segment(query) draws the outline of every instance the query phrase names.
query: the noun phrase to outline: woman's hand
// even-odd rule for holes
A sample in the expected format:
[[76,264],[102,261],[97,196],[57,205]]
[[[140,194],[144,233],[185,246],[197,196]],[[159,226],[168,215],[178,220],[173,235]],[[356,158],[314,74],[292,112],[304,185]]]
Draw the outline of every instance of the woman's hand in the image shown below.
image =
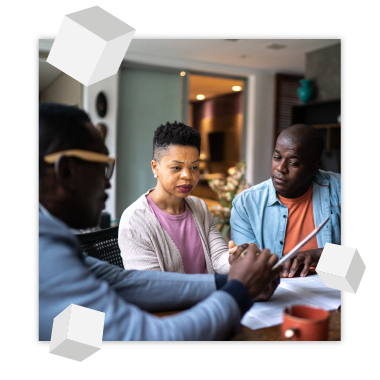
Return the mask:
[[230,241],[228,245],[229,249],[229,263],[230,265],[238,259],[246,248],[250,245],[247,244],[243,244],[239,246],[240,245],[235,245],[234,241]]
[[[240,257],[244,250],[248,247],[247,243],[240,245],[235,245],[235,242],[231,240],[228,244],[229,252],[229,261],[230,265]],[[256,244],[252,243],[248,245],[254,245],[254,253],[256,253],[257,254],[261,252],[259,248]]]

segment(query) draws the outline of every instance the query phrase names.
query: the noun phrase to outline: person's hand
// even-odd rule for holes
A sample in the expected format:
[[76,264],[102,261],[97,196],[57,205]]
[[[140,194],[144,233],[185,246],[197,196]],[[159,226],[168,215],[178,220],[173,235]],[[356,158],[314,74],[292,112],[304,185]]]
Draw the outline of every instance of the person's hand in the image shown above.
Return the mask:
[[277,281],[282,268],[281,266],[273,270],[272,269],[273,265],[278,261],[278,256],[275,254],[271,254],[269,250],[265,248],[258,256],[254,245],[249,245],[246,255],[243,257],[239,257],[233,261],[227,281],[236,280],[241,282],[247,289],[253,299],[259,296],[263,291],[267,289],[271,282],[277,278]]
[[235,242],[232,240],[230,240],[228,244],[229,251],[230,255],[235,253],[236,251],[239,247],[239,245],[235,245]]
[[297,271],[300,266],[303,265],[303,269],[300,274],[301,277],[305,277],[309,271],[310,267],[316,267],[323,250],[323,248],[320,248],[312,250],[304,251],[299,252],[294,258],[286,262],[282,265],[283,269],[281,273],[281,277],[284,278],[289,277],[293,277]]
[[228,257],[229,263],[230,265],[238,259],[246,248],[248,247],[248,244],[236,245],[235,244],[233,241],[230,241],[228,245],[229,249],[229,259]]
[[[241,245],[235,245],[235,242],[231,240],[228,245],[229,251],[229,261],[230,265],[240,257],[243,252],[248,246],[246,243]],[[251,243],[249,244],[254,246],[255,252],[256,254],[261,252],[259,248],[256,244]]]
[[271,282],[254,300],[256,302],[261,301],[265,301],[269,299],[273,294],[280,283],[280,277],[278,274],[278,276],[274,278]]

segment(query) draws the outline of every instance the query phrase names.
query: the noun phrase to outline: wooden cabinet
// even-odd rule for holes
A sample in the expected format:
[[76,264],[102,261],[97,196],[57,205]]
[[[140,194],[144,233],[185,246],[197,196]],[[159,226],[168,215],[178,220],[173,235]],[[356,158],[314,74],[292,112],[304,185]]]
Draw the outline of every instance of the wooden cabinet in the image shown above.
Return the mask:
[[305,105],[292,106],[292,124],[302,123],[311,125],[320,131],[324,139],[325,146],[321,160],[321,169],[341,173],[341,124],[337,122],[340,118],[341,110],[341,103],[339,99],[334,101],[312,103]]
[[325,141],[325,149],[329,151],[339,149],[340,151],[341,147],[341,125],[340,123],[336,123],[334,124],[321,124],[313,125],[313,127],[317,128],[321,133],[322,134]]
[[335,100],[333,101],[317,102],[304,105],[298,105],[292,107],[292,124],[301,123],[312,125],[329,124],[333,124],[338,123],[338,118],[341,112],[341,104],[340,100]]

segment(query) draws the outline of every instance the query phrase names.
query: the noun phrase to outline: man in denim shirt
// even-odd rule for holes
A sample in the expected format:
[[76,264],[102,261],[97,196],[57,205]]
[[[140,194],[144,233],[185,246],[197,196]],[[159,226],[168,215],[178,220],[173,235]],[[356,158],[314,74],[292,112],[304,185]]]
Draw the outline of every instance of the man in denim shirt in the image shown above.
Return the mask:
[[271,175],[270,179],[246,190],[234,198],[231,216],[232,240],[238,245],[245,243],[255,243],[261,250],[267,248],[276,253],[280,257],[288,252],[326,218],[330,216],[329,222],[314,239],[305,246],[303,251],[298,253],[294,259],[287,262],[283,267],[282,277],[293,277],[299,267],[303,264],[302,276],[306,276],[311,266],[316,266],[326,243],[340,244],[341,183],[340,174],[319,170],[321,157],[323,149],[323,139],[320,133],[313,127],[301,124],[296,124],[283,131],[277,139],[272,159]]

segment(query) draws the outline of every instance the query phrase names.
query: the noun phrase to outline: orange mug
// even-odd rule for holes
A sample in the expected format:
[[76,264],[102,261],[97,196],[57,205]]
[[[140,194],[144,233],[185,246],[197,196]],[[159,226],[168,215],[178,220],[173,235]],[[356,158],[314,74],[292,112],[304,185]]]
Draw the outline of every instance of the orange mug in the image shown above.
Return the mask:
[[295,305],[284,309],[282,329],[282,340],[301,341],[326,341],[328,333],[329,312],[323,309],[304,305]]

